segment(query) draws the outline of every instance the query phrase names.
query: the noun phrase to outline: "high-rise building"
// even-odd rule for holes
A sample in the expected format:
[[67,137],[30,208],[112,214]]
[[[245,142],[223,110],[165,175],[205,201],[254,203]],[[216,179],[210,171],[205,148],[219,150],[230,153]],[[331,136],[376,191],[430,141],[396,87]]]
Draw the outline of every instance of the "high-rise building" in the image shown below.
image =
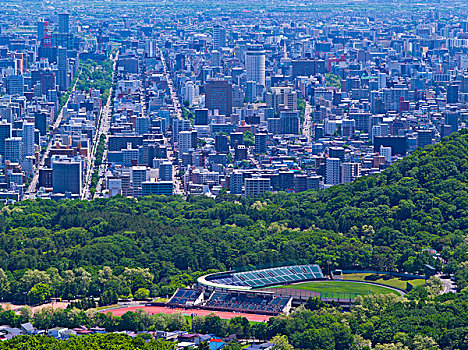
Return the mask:
[[392,148],[390,147],[386,147],[382,145],[381,145],[379,150],[379,154],[384,157],[385,161],[386,162],[391,163],[392,161]]
[[71,16],[67,13],[62,13],[58,15],[60,17],[58,18],[59,22],[58,29],[59,33],[66,34],[67,34],[70,32],[69,23],[69,16]]
[[9,95],[18,95],[22,96],[24,93],[24,79],[22,75],[11,75],[6,77],[5,81],[6,89],[6,93]]
[[172,142],[178,142],[179,133],[182,131],[190,130],[191,129],[191,125],[190,120],[184,119],[175,119],[173,120],[172,137]]
[[195,113],[194,122],[195,125],[208,125],[208,109],[206,108],[202,108],[204,109],[195,109]]
[[254,177],[252,178],[245,178],[245,196],[248,197],[255,197],[259,196],[263,194],[271,189],[270,180],[269,178],[264,178]]
[[34,154],[35,147],[34,142],[34,133],[35,127],[34,123],[28,123],[24,122],[23,125],[22,137],[23,149],[24,157],[35,155]]
[[300,125],[300,111],[282,111],[280,114],[280,130],[281,134],[295,134],[295,135],[299,134],[300,128],[299,123]]
[[70,158],[59,158],[52,161],[52,175],[53,193],[64,193],[71,192],[69,193],[80,195],[82,188],[82,177],[81,162]]
[[225,80],[209,80],[205,86],[205,105],[208,109],[213,111],[218,109],[219,114],[228,115],[232,114],[232,84]]
[[226,29],[220,25],[218,24],[217,24],[213,26],[213,50],[220,50],[222,47],[226,46]]
[[142,194],[143,196],[154,195],[164,195],[169,196],[173,194],[173,182],[171,181],[157,181],[156,182],[154,178],[151,178],[150,181],[146,181],[142,182]]
[[447,110],[445,113],[445,125],[451,126],[450,127],[450,133],[457,132],[458,130],[458,111],[456,110]]
[[142,183],[146,181],[147,174],[147,170],[146,166],[132,166],[131,171],[131,177],[133,192],[133,197],[137,197],[142,195]]
[[261,45],[250,45],[247,49],[245,58],[246,66],[247,81],[253,81],[265,87],[265,51]]
[[242,194],[242,192],[244,180],[242,172],[236,171],[230,175],[230,193],[233,194]]
[[417,146],[420,147],[424,147],[424,146],[432,144],[432,130],[418,130],[417,133]]
[[60,46],[57,50],[57,83],[61,91],[65,91],[67,90],[69,86],[68,79],[68,62],[67,49]]
[[267,153],[268,148],[267,147],[268,135],[265,133],[257,133],[256,135],[255,133],[254,140],[255,144],[254,145],[254,152],[257,154],[263,154]]
[[19,163],[23,160],[24,156],[23,151],[23,147],[22,138],[20,137],[12,137],[5,139],[5,159],[11,161],[9,162]]
[[327,158],[326,161],[326,184],[331,185],[336,185],[340,183],[340,170],[341,160],[338,158]]
[[228,139],[226,135],[222,134],[217,134],[215,137],[215,148],[216,152],[223,153],[227,153],[229,152],[229,148]]
[[12,127],[10,123],[8,123],[4,120],[0,120],[0,155],[4,157],[5,157],[5,140],[11,138],[12,134]]
[[359,163],[350,162],[346,162],[341,165],[342,174],[341,177],[341,182],[344,183],[350,183],[356,179],[361,176],[361,164]]
[[162,181],[172,181],[173,179],[173,167],[171,162],[169,161],[164,161],[159,164],[159,179]]
[[297,94],[292,86],[287,86],[283,87],[272,87],[265,97],[267,106],[270,108],[273,108],[275,114],[279,114],[280,111],[286,109],[294,111],[297,110]]
[[457,84],[449,84],[447,87],[447,103],[450,104],[454,104],[458,103],[459,96],[458,95],[459,85]]
[[192,148],[192,132],[190,131],[181,131],[179,134],[178,142],[179,154],[179,159],[184,153],[188,153],[191,148]]

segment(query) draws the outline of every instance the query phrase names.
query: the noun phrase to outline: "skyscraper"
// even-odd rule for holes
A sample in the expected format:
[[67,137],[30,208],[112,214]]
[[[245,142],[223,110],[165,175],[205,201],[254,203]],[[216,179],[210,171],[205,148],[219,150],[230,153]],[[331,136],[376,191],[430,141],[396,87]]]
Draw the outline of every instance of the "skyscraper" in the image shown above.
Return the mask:
[[205,103],[206,107],[210,110],[218,110],[219,114],[228,115],[232,114],[232,85],[226,80],[209,80],[205,86]]
[[8,123],[4,120],[0,120],[0,155],[4,157],[5,157],[5,140],[10,138],[12,134],[11,133],[12,128],[10,123]]
[[331,185],[336,185],[340,183],[340,170],[341,160],[338,158],[327,158],[326,163],[326,184]]
[[68,62],[67,49],[60,46],[57,50],[57,66],[58,70],[57,75],[57,83],[61,91],[66,91],[69,86],[67,73],[68,75]]
[[255,143],[254,152],[257,154],[262,154],[267,152],[267,145],[268,135],[264,133],[256,133],[254,139],[255,139]]
[[20,163],[23,159],[23,146],[21,137],[10,137],[5,140],[5,159],[11,161],[9,162]]
[[226,29],[218,24],[217,24],[213,26],[213,50],[218,50],[226,45]]
[[81,195],[82,183],[82,179],[81,162],[70,158],[60,158],[52,161],[52,166],[53,176],[52,174],[53,192],[55,193],[64,193],[69,192],[73,194]]
[[18,95],[22,96],[24,93],[24,80],[23,76],[19,75],[11,75],[6,77],[5,81],[6,85],[6,93],[9,95]]
[[25,123],[27,122],[23,123],[23,132],[22,136],[23,148],[23,152],[25,157],[34,155],[34,133],[35,125],[32,123]]
[[234,171],[230,176],[230,190],[231,194],[242,194],[243,182],[244,182],[242,173],[238,171]]
[[252,45],[247,48],[245,59],[246,65],[247,81],[254,81],[261,85],[265,86],[265,51],[261,45]]
[[66,34],[70,33],[69,32],[69,14],[67,13],[61,13],[63,14],[59,14],[59,25],[58,27],[59,33]]

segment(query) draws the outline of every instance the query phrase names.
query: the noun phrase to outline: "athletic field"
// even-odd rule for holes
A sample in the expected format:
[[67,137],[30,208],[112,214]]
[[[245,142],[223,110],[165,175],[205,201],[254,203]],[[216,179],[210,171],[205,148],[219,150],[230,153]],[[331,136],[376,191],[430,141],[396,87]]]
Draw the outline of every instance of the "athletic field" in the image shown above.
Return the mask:
[[398,291],[382,286],[356,282],[338,281],[321,281],[317,282],[308,282],[276,287],[279,288],[298,289],[307,290],[319,293],[322,298],[331,298],[352,299],[359,295],[365,295],[373,293],[380,294],[388,294],[392,293],[397,295],[401,295]]

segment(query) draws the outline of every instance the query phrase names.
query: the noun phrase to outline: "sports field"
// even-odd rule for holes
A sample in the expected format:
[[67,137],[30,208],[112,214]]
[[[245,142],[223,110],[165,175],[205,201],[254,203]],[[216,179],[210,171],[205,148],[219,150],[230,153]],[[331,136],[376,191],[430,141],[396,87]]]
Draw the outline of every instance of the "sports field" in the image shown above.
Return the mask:
[[373,293],[380,294],[388,294],[392,293],[400,296],[400,292],[381,286],[364,283],[340,281],[320,281],[318,282],[308,282],[289,285],[278,287],[281,288],[298,289],[307,290],[319,293],[321,297],[330,298],[340,298],[344,299],[353,298],[359,295],[364,295]]

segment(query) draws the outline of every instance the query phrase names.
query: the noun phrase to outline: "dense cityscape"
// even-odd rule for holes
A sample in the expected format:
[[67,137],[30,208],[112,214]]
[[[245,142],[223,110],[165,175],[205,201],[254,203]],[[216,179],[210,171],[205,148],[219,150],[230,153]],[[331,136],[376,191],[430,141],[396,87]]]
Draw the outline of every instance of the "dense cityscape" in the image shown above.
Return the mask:
[[318,349],[398,349],[407,350],[468,349],[468,132],[468,14],[465,1],[331,0],[292,2],[282,0],[215,2],[123,0],[29,0],[0,1],[0,295],[0,349],[102,349],[252,349],[261,350]]

